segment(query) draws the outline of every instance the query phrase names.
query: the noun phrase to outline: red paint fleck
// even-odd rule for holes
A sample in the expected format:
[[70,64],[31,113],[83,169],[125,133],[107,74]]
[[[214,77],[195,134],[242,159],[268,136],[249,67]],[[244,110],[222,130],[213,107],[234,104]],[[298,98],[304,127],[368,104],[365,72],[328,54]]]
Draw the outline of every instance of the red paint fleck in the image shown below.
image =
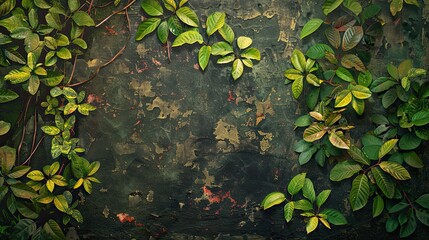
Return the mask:
[[231,208],[235,207],[237,205],[237,201],[231,197],[231,195],[230,191],[224,193],[221,191],[218,193],[217,194],[212,192],[212,191],[205,186],[204,185],[203,190],[204,195],[210,203],[211,204],[216,203],[220,203],[226,199],[227,199],[232,203]]
[[154,58],[152,58],[152,62],[157,66],[161,66],[162,65],[161,62],[160,62]]
[[149,70],[148,66],[146,62],[143,62],[143,66],[144,67],[140,68],[136,65],[136,71],[139,73],[141,73],[147,70]]
[[94,94],[89,94],[87,97],[87,103],[101,103],[101,101],[102,101],[100,97]]
[[194,66],[193,66],[195,70],[199,70],[199,64],[194,64]]
[[130,222],[130,223],[135,221],[135,218],[131,216],[126,213],[118,213],[117,216],[119,220],[121,223]]
[[235,100],[234,93],[230,90],[228,93],[228,102],[231,102]]
[[141,122],[141,120],[139,120],[132,126],[136,126],[140,124]]

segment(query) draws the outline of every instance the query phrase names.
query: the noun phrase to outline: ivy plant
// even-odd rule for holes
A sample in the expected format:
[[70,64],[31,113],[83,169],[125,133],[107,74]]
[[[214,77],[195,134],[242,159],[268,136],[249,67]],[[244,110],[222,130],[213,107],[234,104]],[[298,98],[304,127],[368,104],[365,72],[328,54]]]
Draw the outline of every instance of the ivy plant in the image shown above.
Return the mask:
[[[188,0],[182,0],[178,3],[174,0],[142,0],[141,6],[143,10],[148,17],[139,24],[135,39],[141,40],[151,33],[156,31],[157,38],[163,44],[170,46],[169,40],[172,40],[172,47],[178,47],[187,44],[201,44],[198,54],[198,63],[203,72],[209,64],[211,56],[218,56],[216,64],[225,64],[232,63],[231,75],[235,81],[242,76],[245,67],[253,68],[253,61],[259,61],[261,57],[260,52],[257,48],[250,47],[253,42],[251,38],[244,36],[240,36],[236,39],[233,29],[225,22],[226,16],[224,12],[214,12],[207,17],[204,31],[200,32],[200,21],[195,11],[188,6]],[[221,41],[213,42],[219,39],[220,37]]]
[[[267,194],[261,204],[262,208],[265,210],[286,201],[283,209],[286,222],[290,222],[293,218],[295,210],[299,210],[303,212],[299,214],[307,221],[306,228],[307,234],[312,233],[318,226],[321,222],[326,228],[331,229],[331,225],[343,225],[347,224],[347,220],[342,213],[337,210],[329,208],[322,209],[322,206],[330,196],[331,190],[329,189],[324,190],[316,195],[313,183],[310,179],[306,177],[306,173],[300,173],[292,178],[287,187],[289,197],[285,194],[281,192],[274,192]],[[296,200],[296,197],[302,196],[303,198]]]

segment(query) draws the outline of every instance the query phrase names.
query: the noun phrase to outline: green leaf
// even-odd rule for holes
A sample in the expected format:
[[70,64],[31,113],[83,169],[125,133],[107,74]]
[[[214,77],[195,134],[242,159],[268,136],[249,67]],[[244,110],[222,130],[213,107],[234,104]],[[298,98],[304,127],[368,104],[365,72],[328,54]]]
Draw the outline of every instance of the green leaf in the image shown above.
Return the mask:
[[325,209],[319,213],[326,215],[327,217],[328,222],[334,225],[343,225],[347,224],[347,220],[342,213],[334,209],[328,209]]
[[181,0],[179,4],[179,7],[181,7],[189,1],[187,0]]
[[283,193],[279,192],[272,192],[265,197],[261,204],[263,209],[265,210],[275,205],[277,205],[285,201],[286,199],[285,195]]
[[64,195],[56,195],[54,199],[54,204],[57,209],[62,212],[67,213],[69,209],[69,206],[66,199]]
[[[318,123],[313,123],[313,124],[308,127],[308,128],[304,130],[303,137],[305,141],[309,142],[313,142],[322,138],[325,134],[327,130],[325,128],[322,124]],[[295,83],[297,80],[294,82]]]
[[244,50],[241,54],[240,53],[241,57],[249,59],[257,60],[259,61],[261,57],[260,54],[259,50],[255,48],[251,48]]
[[402,136],[399,141],[399,148],[402,150],[411,150],[415,149],[421,144],[422,140],[416,136],[413,132],[411,132]]
[[61,30],[62,28],[62,24],[58,14],[52,13],[48,13],[45,15],[45,19],[48,25],[53,28],[57,30]]
[[381,7],[379,5],[375,4],[371,4],[367,6],[363,9],[362,15],[361,13],[362,21],[363,22],[364,22],[368,19],[372,18],[378,15],[381,10]]
[[361,26],[355,26],[348,28],[345,32],[343,36],[342,47],[343,51],[347,51],[355,47],[361,40],[363,36],[363,30]]
[[292,89],[291,87],[293,96],[296,100],[299,96],[300,96],[303,90],[303,76],[302,76],[298,78],[292,83]]
[[163,0],[165,8],[172,12],[174,12],[177,8],[177,6],[175,0]]
[[284,217],[286,221],[286,222],[290,222],[292,220],[294,209],[294,202],[292,201],[285,204],[284,209]]
[[88,169],[88,176],[92,176],[93,175],[99,170],[100,166],[100,162],[96,161],[92,163],[91,163]]
[[390,4],[390,11],[393,16],[395,16],[398,12],[402,11],[403,4],[403,0],[392,0],[392,2]]
[[373,199],[372,214],[373,218],[377,217],[378,216],[383,212],[384,208],[384,201],[382,197],[378,195]]
[[70,12],[74,12],[79,9],[80,5],[80,4],[79,0],[68,0],[68,6],[70,10]]
[[239,36],[237,40],[237,44],[240,49],[244,49],[250,46],[252,43],[253,42],[251,38],[243,36]]
[[224,56],[228,54],[233,53],[233,48],[229,43],[222,41],[221,42],[217,42],[212,45],[211,48],[212,55],[219,55]]
[[323,5],[322,8],[324,14],[327,15],[333,11],[340,6],[343,1],[344,0],[326,0]]
[[395,191],[395,184],[393,180],[391,179],[389,175],[388,175],[384,172],[378,167],[373,167],[372,166],[371,171],[376,181],[377,185],[382,191],[386,197],[390,199],[393,198]]
[[429,194],[424,194],[422,195],[417,199],[414,201],[423,207],[427,209],[429,209]]
[[[180,34],[174,41],[172,45],[172,47],[175,47],[180,46],[184,44],[193,44],[197,42],[197,43],[202,44],[204,41],[202,35],[198,32],[190,30],[190,31],[185,32]],[[212,47],[212,52],[213,50],[213,45]]]
[[177,36],[183,32],[183,27],[180,21],[177,17],[177,16],[174,15],[168,18],[168,27],[170,31],[173,35]]
[[211,47],[205,45],[201,47],[199,51],[198,58],[199,64],[202,70],[204,71],[207,66],[208,65],[211,53]]
[[410,166],[416,168],[423,168],[424,166],[422,159],[413,151],[409,152],[405,152],[402,154],[403,156],[404,161]]
[[78,46],[83,49],[87,49],[87,45],[86,41],[81,38],[77,38],[73,40],[72,43]]
[[307,50],[306,54],[309,58],[314,59],[319,59],[324,58],[326,53],[334,53],[333,49],[329,46],[325,44],[322,44],[318,43],[313,45]]
[[354,179],[352,183],[352,187],[350,193],[350,201],[353,211],[359,210],[360,209],[364,207],[367,203],[369,196],[369,184],[368,177],[364,174],[360,174]]
[[358,80],[358,84],[362,86],[369,87],[371,85],[372,81],[372,76],[371,72],[367,71],[359,73]]
[[364,165],[368,165],[368,167],[371,163],[370,161],[362,151],[362,150],[355,146],[351,146],[347,151],[350,157],[355,161],[359,163]]
[[16,239],[29,239],[36,231],[37,226],[35,222],[33,220],[27,219],[20,219],[17,224],[13,227],[14,231],[13,237]]
[[244,65],[250,68],[253,68],[253,63],[251,59],[248,59],[244,58],[246,59],[241,59]]
[[146,19],[142,22],[139,25],[137,29],[135,40],[139,41],[140,40],[141,40],[147,35],[151,33],[160,25],[161,21],[161,19],[159,18],[149,18],[147,19]]
[[176,12],[177,17],[184,23],[190,26],[194,27],[198,27],[199,22],[198,17],[194,11],[188,7],[180,7]]
[[306,63],[306,59],[304,55],[300,50],[296,49],[295,49],[292,54],[291,59],[292,65],[293,65],[295,69],[300,70],[298,71],[303,72],[305,71]]
[[28,178],[34,181],[40,181],[44,179],[44,175],[41,171],[37,170],[34,170],[32,171],[27,174],[27,178]]
[[83,223],[83,217],[81,213],[79,213],[81,212],[75,209],[73,209],[72,216],[78,223]]
[[396,89],[392,88],[387,91],[387,92],[383,94],[382,99],[382,104],[385,109],[389,108],[397,99],[398,98]]
[[337,72],[335,72],[338,77],[343,80],[347,82],[354,82],[354,78],[350,71],[349,71],[343,67],[339,67],[336,71]]
[[43,228],[50,238],[54,240],[61,240],[65,239],[65,236],[63,232],[57,222],[51,219],[50,219],[44,224]]
[[396,217],[392,216],[388,218],[386,222],[385,229],[386,227],[386,232],[390,232],[388,233],[395,231],[399,225],[399,222]]
[[221,35],[223,39],[231,44],[232,44],[235,37],[234,31],[233,30],[229,25],[225,23],[220,29],[218,29],[219,34]]
[[0,164],[2,173],[5,175],[12,169],[15,163],[16,159],[16,151],[15,149],[8,146],[3,146],[1,147],[0,148]]
[[[405,224],[401,226],[400,231],[399,237],[403,238],[410,236],[413,232],[414,233],[417,227],[417,224],[414,213],[412,212],[409,216],[408,220]],[[392,0],[394,1],[396,0]]]
[[298,127],[305,127],[309,126],[312,122],[311,120],[311,116],[307,114],[305,115],[303,115],[297,118],[294,123],[295,124],[295,128]]
[[243,73],[244,69],[243,63],[241,59],[235,59],[232,66],[232,70],[231,74],[234,80],[238,80],[236,79],[240,78]]
[[163,9],[159,2],[156,0],[144,0],[141,2],[141,6],[146,13],[151,16],[159,16],[163,15]]
[[12,101],[18,98],[19,96],[18,94],[11,90],[2,88],[4,89],[0,89],[0,103],[4,103]]
[[38,195],[32,188],[23,183],[18,183],[10,185],[10,188],[15,196],[19,198],[27,199],[31,199],[37,197]]
[[322,19],[314,18],[305,23],[305,24],[303,28],[300,33],[300,39],[302,39],[316,31],[322,24],[324,22]]
[[45,134],[52,136],[58,135],[61,131],[60,129],[55,126],[42,126],[41,129]]
[[329,196],[330,196],[331,190],[324,190],[318,194],[316,199],[316,203],[319,209],[322,205],[323,205]]
[[358,99],[368,99],[372,94],[370,90],[366,87],[359,85],[350,85],[349,88],[351,91],[354,97]]
[[21,177],[25,175],[31,168],[28,166],[14,166],[10,172],[9,172],[7,176],[10,178],[16,179]]
[[72,58],[72,56],[70,50],[64,47],[63,47],[59,49],[56,53],[57,56],[62,59],[67,60]]
[[292,178],[288,185],[288,190],[289,194],[294,195],[300,191],[304,186],[305,181],[306,173],[300,173]]
[[306,177],[305,182],[303,188],[302,187],[303,196],[308,199],[311,203],[315,201],[316,197],[316,196],[313,184],[311,180],[307,178]]
[[216,32],[218,30],[223,27],[223,26],[225,22],[225,13],[221,12],[214,12],[207,18],[206,25],[207,30],[207,35],[210,36]]
[[357,163],[352,161],[344,161],[335,165],[332,169],[329,176],[330,180],[335,181],[341,181],[348,178],[352,177],[355,174],[362,170],[361,166]]
[[344,107],[348,105],[352,100],[353,96],[350,90],[341,90],[337,95],[335,99],[335,107],[338,108]]
[[299,156],[299,157],[298,161],[300,165],[303,165],[310,161],[314,154],[317,152],[318,148],[315,146],[312,147],[302,152]]
[[420,209],[416,209],[416,216],[418,220],[422,223],[427,226],[429,226],[429,215],[428,211]]
[[48,179],[46,183],[46,186],[48,190],[52,193],[54,189],[55,185],[53,181],[49,179]]
[[88,27],[95,26],[95,24],[92,18],[86,12],[82,11],[76,11],[72,16],[73,21],[75,22],[77,26],[86,26]]
[[9,133],[10,127],[11,129],[11,124],[9,122],[1,121],[0,119],[0,136],[3,135],[5,135],[8,131]]
[[398,139],[390,139],[382,145],[379,151],[378,155],[378,159],[380,159],[382,158],[390,152],[394,147],[398,141]]
[[159,40],[162,44],[166,44],[168,39],[169,30],[167,21],[162,21],[159,25],[157,29],[157,36]]
[[299,210],[306,211],[313,210],[313,205],[309,201],[305,199],[300,199],[302,200],[295,201],[294,204],[294,208]]
[[45,84],[47,86],[52,87],[56,86],[60,84],[64,77],[64,75],[58,72],[50,71],[48,71],[46,76],[44,76],[40,78],[41,82]]
[[219,64],[224,64],[232,62],[236,59],[234,55],[232,54],[228,55],[227,55],[218,59],[217,62]]
[[388,209],[390,214],[395,213],[401,212],[403,210],[409,207],[409,204],[403,201],[401,202],[400,202],[392,206]]
[[319,220],[318,217],[311,217],[307,223],[306,228],[307,235],[308,234],[312,232],[317,228]]
[[8,80],[13,84],[18,84],[26,81],[30,78],[31,74],[30,72],[19,70],[11,70],[8,74],[4,76],[4,80]]
[[362,12],[362,7],[360,3],[356,0],[344,0],[343,5],[345,7],[351,11],[357,16]]
[[411,123],[412,123],[416,126],[422,126],[428,124],[429,124],[429,110],[421,110],[413,115],[411,119]]
[[8,13],[14,9],[16,2],[15,0],[5,0],[0,3],[0,17],[7,15]]
[[382,170],[388,173],[393,177],[398,180],[406,180],[411,179],[411,177],[408,171],[401,165],[395,162],[383,161],[379,165]]
[[10,34],[10,38],[11,37],[15,39],[24,39],[28,37],[32,32],[30,28],[24,27],[18,27],[14,29],[13,30]]

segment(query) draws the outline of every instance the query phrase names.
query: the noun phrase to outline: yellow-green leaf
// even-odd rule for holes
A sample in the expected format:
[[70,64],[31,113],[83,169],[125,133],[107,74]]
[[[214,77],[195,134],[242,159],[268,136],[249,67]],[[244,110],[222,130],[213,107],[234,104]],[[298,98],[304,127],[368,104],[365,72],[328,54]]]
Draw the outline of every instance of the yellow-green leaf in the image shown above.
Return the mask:
[[319,219],[318,217],[311,217],[308,222],[306,226],[306,230],[307,234],[311,233],[312,232],[316,229],[318,225]]
[[62,212],[66,213],[68,211],[69,207],[68,203],[64,195],[58,195],[54,197],[54,204],[57,209]]
[[144,11],[149,15],[152,16],[161,16],[163,13],[163,9],[158,0],[144,0],[141,2],[141,6]]
[[235,59],[233,63],[232,70],[231,74],[232,74],[233,79],[236,80],[243,74],[244,69],[243,62],[242,63],[241,59]]
[[304,72],[305,70],[306,63],[306,59],[304,55],[300,50],[296,49],[295,49],[292,54],[291,59],[292,64],[295,68],[296,69],[300,71],[300,72]]
[[78,180],[73,187],[73,189],[77,189],[78,188],[83,184],[84,180],[83,178],[79,178]]
[[304,25],[304,26],[300,33],[300,39],[302,39],[316,31],[316,30],[322,25],[323,21],[322,19],[314,18],[310,20]]
[[292,68],[291,69],[287,69],[284,73],[284,76],[288,79],[293,81],[299,78],[302,78],[303,77],[302,72],[299,71],[299,70]]
[[300,96],[303,90],[303,76],[302,76],[298,78],[292,83],[292,88],[291,86],[293,97],[296,99]]
[[293,216],[294,208],[294,202],[292,201],[285,204],[284,209],[284,217],[286,221],[286,222],[290,222]]
[[193,44],[197,42],[197,43],[202,44],[204,41],[202,35],[198,32],[191,30],[180,34],[174,41],[172,45],[172,47],[175,47],[180,46],[186,44]]
[[321,80],[315,75],[311,73],[306,76],[306,80],[309,84],[314,86],[319,87],[322,82],[322,80]]
[[288,190],[289,194],[294,195],[296,194],[303,188],[305,183],[306,174],[305,172],[303,173],[298,174],[292,178],[288,185]]
[[393,180],[391,179],[389,175],[388,175],[384,172],[378,167],[373,167],[372,166],[371,171],[376,181],[377,185],[382,191],[386,197],[390,199],[393,198],[395,191],[395,184]]
[[207,30],[207,35],[210,36],[216,32],[218,30],[223,27],[223,26],[225,22],[225,13],[221,12],[215,12],[208,16],[206,23]]
[[352,207],[353,211],[355,211],[360,209],[364,207],[367,203],[369,196],[370,190],[368,177],[364,174],[360,174],[354,179],[352,183],[352,187],[350,193],[350,203]]
[[342,133],[343,132],[338,131],[336,132],[334,131],[329,134],[329,140],[332,144],[334,146],[341,149],[349,149],[350,141],[347,139],[345,139]]
[[390,4],[390,11],[393,16],[394,16],[399,12],[402,10],[403,4],[403,0],[392,0],[392,2]]
[[277,205],[285,201],[286,199],[285,195],[283,193],[279,192],[273,192],[269,194],[263,199],[263,200],[261,204],[263,209],[265,210],[275,205]]
[[241,54],[240,53],[241,57],[249,59],[257,60],[259,61],[261,57],[260,52],[258,49],[254,48],[251,48],[244,50]]
[[324,218],[320,217],[319,219],[321,223],[322,222],[323,225],[329,229],[331,229],[329,222]]
[[382,158],[390,152],[394,147],[398,141],[400,139],[391,139],[387,141],[386,141],[381,147],[378,154],[378,158],[380,159]]
[[60,175],[55,175],[53,176],[52,176],[51,180],[56,184],[54,185],[61,186],[67,186],[68,184],[66,178]]
[[139,41],[140,40],[141,40],[146,36],[154,31],[160,25],[161,21],[161,19],[159,18],[150,18],[146,19],[142,22],[139,25],[137,29],[136,34],[135,40]]
[[222,27],[223,28],[218,29],[219,34],[223,37],[223,39],[232,44],[234,39],[235,35],[232,29],[229,25],[225,23]]
[[365,101],[361,99],[353,98],[352,101],[352,106],[355,111],[358,115],[362,115],[364,113],[365,105]]
[[48,179],[46,183],[47,189],[51,192],[53,192],[55,185],[55,184],[52,180]]
[[355,174],[362,170],[362,168],[358,163],[348,160],[350,161],[344,161],[337,164],[331,170],[329,178],[333,181],[341,181],[348,178],[352,177]]
[[233,53],[233,49],[232,45],[226,42],[222,41],[214,43],[211,47],[211,51],[212,55],[217,55],[224,56],[228,54]]
[[411,179],[411,177],[408,171],[401,165],[395,162],[383,161],[379,165],[382,170],[388,173],[393,177],[398,180],[406,180]]
[[319,123],[314,123],[304,130],[303,137],[305,141],[309,142],[313,142],[320,139],[324,136],[327,131],[323,125]]
[[178,9],[176,12],[177,17],[184,23],[190,26],[194,27],[198,27],[199,22],[198,17],[194,11],[188,7],[185,6]]
[[252,43],[253,42],[251,38],[244,36],[239,36],[237,40],[237,44],[240,49],[244,49],[250,46]]
[[335,107],[338,108],[346,106],[351,102],[353,97],[351,91],[349,90],[343,90],[337,94],[335,101]]
[[90,180],[86,179],[84,179],[83,184],[85,191],[90,194],[92,193],[92,184]]
[[4,76],[4,80],[8,80],[13,84],[18,84],[26,81],[30,78],[31,74],[30,72],[18,70],[11,70],[9,73]]
[[371,92],[367,87],[359,85],[355,85],[355,86],[350,85],[349,89],[350,89],[354,97],[358,99],[366,99],[370,97],[371,97],[372,93]]

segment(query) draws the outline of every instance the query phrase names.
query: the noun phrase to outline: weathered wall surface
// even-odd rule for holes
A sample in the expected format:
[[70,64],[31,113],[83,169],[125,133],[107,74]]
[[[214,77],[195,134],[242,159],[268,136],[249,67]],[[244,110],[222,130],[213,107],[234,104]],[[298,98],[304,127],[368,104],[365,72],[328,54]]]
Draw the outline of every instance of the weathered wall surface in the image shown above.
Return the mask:
[[[329,188],[342,194],[331,197],[329,204],[347,213],[350,221],[358,226],[335,227],[330,231],[323,229],[313,234],[309,238],[351,239],[368,238],[368,228],[375,237],[384,234],[384,226],[373,220],[367,221],[370,209],[351,214],[344,191],[349,188],[349,183],[334,184],[327,179],[329,168],[321,169],[313,163],[300,167],[292,148],[298,133],[293,132],[293,122],[302,111],[293,99],[288,86],[284,86],[283,71],[289,67],[289,56],[294,48],[309,42],[299,42],[298,36],[303,24],[311,17],[320,16],[320,1],[290,0],[190,0],[191,5],[202,17],[214,11],[226,11],[228,22],[236,32],[236,36],[245,35],[254,39],[253,45],[262,51],[262,60],[250,71],[246,71],[239,81],[233,83],[229,67],[217,66],[212,61],[204,73],[198,69],[196,48],[188,47],[173,49],[170,63],[166,49],[158,43],[154,35],[141,42],[130,40],[124,54],[107,67],[102,69],[97,77],[84,87],[99,111],[82,121],[79,129],[82,141],[88,150],[88,158],[101,161],[102,166],[99,175],[101,182],[84,205],[85,224],[76,230],[81,236],[96,239],[148,239],[152,236],[173,239],[306,239],[304,223],[298,218],[286,226],[280,207],[263,213],[258,206],[265,195],[273,190],[286,191],[286,184],[296,173],[304,171],[317,183],[316,192]],[[109,60],[127,41],[124,15],[117,15],[93,33],[90,55],[78,64],[80,77],[84,79],[99,66]],[[383,43],[394,51],[380,45],[380,54],[395,61],[410,52],[419,58],[428,67],[428,59],[422,46],[427,46],[427,34],[421,38],[422,28],[416,30],[423,42],[415,43],[407,33],[399,36],[395,25]],[[129,11],[133,33],[142,18],[140,6],[136,3]],[[121,223],[116,215],[126,213],[135,218],[137,224]],[[385,66],[385,62],[372,61],[374,67]],[[100,19],[108,13],[99,13]]]

